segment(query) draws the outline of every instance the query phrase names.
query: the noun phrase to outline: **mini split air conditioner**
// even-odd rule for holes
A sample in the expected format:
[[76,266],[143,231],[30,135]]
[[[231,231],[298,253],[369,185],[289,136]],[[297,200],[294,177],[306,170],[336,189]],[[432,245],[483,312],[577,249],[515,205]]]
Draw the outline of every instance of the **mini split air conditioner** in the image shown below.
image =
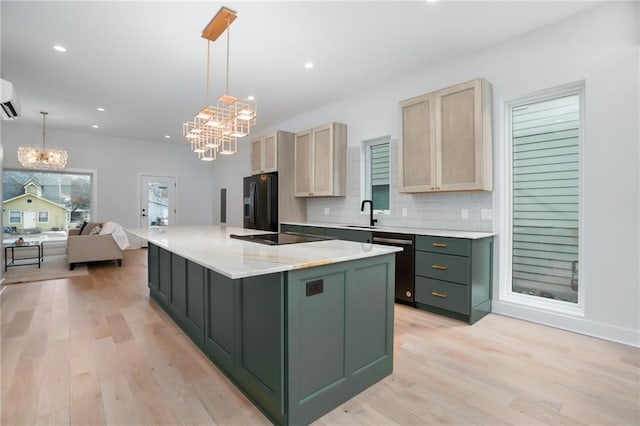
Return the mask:
[[20,104],[18,100],[12,83],[7,81],[3,79],[0,79],[0,104],[2,111],[2,118],[5,120],[12,120],[20,117]]

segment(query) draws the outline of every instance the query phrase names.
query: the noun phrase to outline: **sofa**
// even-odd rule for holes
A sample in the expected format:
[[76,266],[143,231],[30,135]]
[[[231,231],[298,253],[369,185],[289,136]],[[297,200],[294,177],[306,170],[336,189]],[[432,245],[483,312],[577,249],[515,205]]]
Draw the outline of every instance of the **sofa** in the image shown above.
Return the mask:
[[112,234],[107,234],[103,235],[99,234],[102,224],[94,222],[85,223],[81,229],[70,229],[67,241],[67,261],[69,265],[69,269],[72,271],[77,263],[85,263],[89,262],[115,260],[119,266],[122,266],[123,252],[115,241]]

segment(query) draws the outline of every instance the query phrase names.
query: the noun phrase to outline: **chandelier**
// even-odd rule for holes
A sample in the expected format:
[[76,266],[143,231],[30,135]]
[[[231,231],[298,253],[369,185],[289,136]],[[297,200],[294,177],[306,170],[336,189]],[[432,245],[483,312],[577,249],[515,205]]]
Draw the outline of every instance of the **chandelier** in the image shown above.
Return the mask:
[[68,155],[66,150],[50,147],[46,147],[45,142],[45,119],[49,112],[41,112],[43,119],[43,137],[42,146],[36,145],[19,146],[17,153],[19,162],[23,167],[31,169],[52,170],[61,170],[67,167]]
[[[250,130],[256,123],[256,103],[254,99],[237,98],[229,94],[229,27],[236,17],[236,13],[223,6],[202,32],[202,37],[208,40],[207,45],[206,106],[196,113],[192,121],[183,123],[183,136],[190,145],[192,151],[198,154],[198,158],[204,161],[213,161],[218,154],[229,155],[237,152],[237,139],[250,135]],[[215,105],[209,105],[209,84],[210,44],[218,38],[225,30],[227,35],[226,58],[226,75],[225,94],[218,97]]]

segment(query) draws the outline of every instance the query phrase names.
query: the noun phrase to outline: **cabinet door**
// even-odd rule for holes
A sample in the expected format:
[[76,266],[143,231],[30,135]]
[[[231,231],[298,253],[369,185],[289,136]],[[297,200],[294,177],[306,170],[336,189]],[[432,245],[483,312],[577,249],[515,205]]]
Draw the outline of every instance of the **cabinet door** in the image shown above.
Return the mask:
[[313,141],[312,145],[313,149],[313,188],[312,192],[317,196],[322,195],[333,195],[333,142],[331,126],[318,128],[313,130]]
[[208,355],[213,358],[220,367],[228,373],[232,373],[234,368],[234,360],[237,356],[236,351],[236,311],[239,303],[236,299],[234,287],[240,283],[213,271],[207,270],[206,293],[207,319],[205,325],[205,338],[204,345]]
[[158,256],[159,264],[159,283],[158,287],[159,295],[161,299],[164,303],[169,304],[171,296],[171,253],[165,249],[159,248],[159,258]]
[[278,170],[277,151],[277,139],[275,134],[270,136],[265,137],[263,141],[263,167],[264,173],[273,172]]
[[481,179],[483,155],[482,112],[481,80],[475,80],[470,82],[464,83],[436,92],[436,148],[437,162],[440,166],[439,179],[436,186],[441,190],[468,190],[481,189]]
[[264,152],[263,148],[264,146],[264,139],[256,139],[251,142],[251,174],[261,174],[264,167],[264,158],[263,160]]
[[428,94],[400,102],[401,111],[402,139],[400,146],[400,192],[429,192],[436,190],[435,146],[434,99],[433,94]]
[[171,312],[182,320],[186,314],[187,310],[187,261],[184,257],[171,253]]
[[159,247],[154,244],[148,243],[148,279],[149,287],[155,290],[159,290]]
[[187,271],[186,275],[187,279],[186,292],[186,316],[185,320],[186,329],[193,340],[200,345],[204,344],[205,326],[205,303],[204,305],[205,295],[204,289],[205,281],[205,268],[202,266],[190,261],[186,261]]
[[295,196],[302,196],[304,197],[313,195],[312,190],[312,182],[311,178],[312,174],[311,153],[312,147],[312,136],[311,131],[305,131],[295,135],[295,141],[294,150],[295,154],[294,165],[294,190]]

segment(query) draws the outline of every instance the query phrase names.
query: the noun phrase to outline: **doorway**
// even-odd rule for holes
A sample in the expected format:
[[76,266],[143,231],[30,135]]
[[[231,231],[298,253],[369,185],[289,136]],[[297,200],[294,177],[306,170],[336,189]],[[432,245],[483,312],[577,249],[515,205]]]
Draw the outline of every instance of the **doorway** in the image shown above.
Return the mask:
[[140,175],[140,228],[152,227],[164,227],[176,224],[176,216],[175,198],[176,186],[176,178],[169,176]]

